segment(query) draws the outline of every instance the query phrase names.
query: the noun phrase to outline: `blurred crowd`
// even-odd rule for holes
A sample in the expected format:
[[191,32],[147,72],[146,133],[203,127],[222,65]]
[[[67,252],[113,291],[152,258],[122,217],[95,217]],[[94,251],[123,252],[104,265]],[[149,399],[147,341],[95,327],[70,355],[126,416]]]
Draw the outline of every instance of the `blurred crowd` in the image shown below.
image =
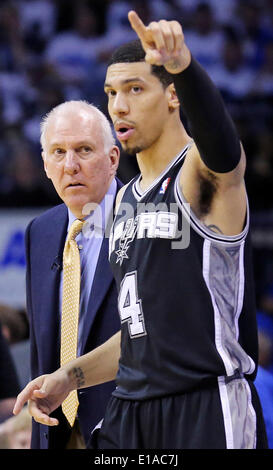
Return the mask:
[[[271,182],[273,174],[272,110],[273,80],[273,0],[209,0],[205,2],[198,0],[77,0],[1,0],[0,13],[0,207],[48,206],[58,202],[54,191],[44,175],[40,156],[39,133],[40,120],[52,107],[65,100],[74,99],[85,99],[97,105],[106,112],[106,101],[103,91],[103,84],[107,61],[113,49],[118,45],[136,37],[128,24],[127,14],[130,9],[135,9],[146,24],[150,21],[162,18],[176,19],[182,23],[188,44],[193,54],[206,69],[219,88],[236,123],[248,157],[247,183],[252,210],[273,209]],[[125,183],[137,172],[135,159],[122,158],[119,173]]]
[[[247,167],[246,180],[251,210],[254,214],[262,214],[263,220],[270,221],[273,228],[273,133],[273,0],[132,0],[1,0],[0,5],[0,208],[48,207],[59,202],[58,197],[44,174],[40,150],[40,119],[57,104],[69,99],[84,99],[96,105],[107,114],[107,103],[103,91],[103,85],[108,59],[116,46],[136,37],[128,24],[127,14],[130,9],[136,10],[145,24],[158,19],[176,19],[183,25],[186,41],[192,53],[205,68],[219,89],[234,120],[247,154]],[[266,264],[268,286],[262,285],[258,308],[260,355],[260,366],[258,378],[263,393],[273,396],[272,378],[273,374],[273,255],[263,254],[258,250],[256,254],[256,273],[262,283]],[[8,311],[5,306],[0,307],[0,321],[4,338],[10,346],[18,374],[22,374],[24,360],[18,368],[19,358],[26,358],[28,334],[26,318],[22,312]],[[122,152],[118,175],[125,184],[137,173],[136,159]],[[0,425],[0,448],[18,444],[9,444],[8,439],[9,432],[14,433],[14,421]],[[18,377],[19,385],[24,387],[27,377]],[[267,423],[273,437],[273,425],[269,418]],[[17,329],[9,321],[17,316]],[[30,424],[27,419],[26,426],[28,432]]]

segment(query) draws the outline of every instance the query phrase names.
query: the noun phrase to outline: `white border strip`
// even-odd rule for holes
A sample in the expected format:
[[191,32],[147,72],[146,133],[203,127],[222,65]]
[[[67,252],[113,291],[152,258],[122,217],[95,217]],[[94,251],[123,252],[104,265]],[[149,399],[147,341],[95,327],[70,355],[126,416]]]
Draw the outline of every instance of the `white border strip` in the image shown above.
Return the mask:
[[224,376],[220,376],[219,378],[218,376],[218,382],[220,397],[221,402],[222,406],[223,415],[224,423],[226,438],[226,448],[229,449],[234,449],[234,442],[233,433],[232,422],[231,413],[230,409],[228,396],[227,389]]
[[[235,320],[235,324],[236,338],[238,342],[239,336],[239,320],[241,313],[243,305],[244,295],[245,280],[244,263],[244,253],[245,241],[243,241],[240,247],[239,260],[239,287],[238,294],[237,307],[234,319]],[[255,368],[255,363],[252,358],[248,355],[249,361],[249,369],[244,372],[251,375],[254,372]]]
[[235,320],[235,325],[236,337],[237,341],[239,337],[239,328],[238,324],[240,315],[242,310],[244,294],[244,280],[245,282],[244,275],[244,249],[245,241],[243,241],[240,247],[239,260],[239,285],[237,303],[237,307],[234,320]]
[[252,403],[252,395],[250,387],[248,382],[245,378],[243,379],[245,383],[248,396],[248,404],[250,411],[251,414],[255,422],[255,435],[253,444],[253,448],[256,448],[257,440],[257,418],[255,410]]

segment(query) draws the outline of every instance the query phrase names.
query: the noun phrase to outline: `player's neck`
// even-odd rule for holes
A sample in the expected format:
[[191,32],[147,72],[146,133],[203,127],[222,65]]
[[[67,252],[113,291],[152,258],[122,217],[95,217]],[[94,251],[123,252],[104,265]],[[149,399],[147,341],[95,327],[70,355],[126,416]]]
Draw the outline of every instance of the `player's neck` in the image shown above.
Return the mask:
[[181,151],[191,139],[185,130],[185,129],[180,121],[179,124],[165,129],[165,131],[157,141],[153,145],[137,154],[137,159],[142,178],[141,179],[141,188],[144,190],[160,175],[169,164]]

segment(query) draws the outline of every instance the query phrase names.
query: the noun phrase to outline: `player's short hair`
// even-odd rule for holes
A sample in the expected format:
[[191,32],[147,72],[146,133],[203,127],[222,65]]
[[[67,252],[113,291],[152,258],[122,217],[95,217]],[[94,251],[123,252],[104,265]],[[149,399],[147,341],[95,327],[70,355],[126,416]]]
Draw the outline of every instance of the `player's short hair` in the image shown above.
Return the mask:
[[[139,39],[137,39],[124,44],[117,48],[113,53],[108,63],[108,66],[118,63],[123,63],[144,62],[146,54]],[[162,84],[165,89],[169,84],[173,83],[173,76],[166,70],[164,66],[151,65],[151,73],[157,77]]]
[[60,104],[55,107],[48,113],[43,117],[40,127],[41,134],[40,139],[41,146],[43,151],[45,151],[46,143],[45,137],[48,125],[51,119],[59,113],[62,112],[85,110],[91,114],[95,115],[97,121],[100,123],[105,153],[108,153],[114,144],[115,146],[115,141],[110,123],[105,115],[95,106],[88,102],[84,100],[71,100]]

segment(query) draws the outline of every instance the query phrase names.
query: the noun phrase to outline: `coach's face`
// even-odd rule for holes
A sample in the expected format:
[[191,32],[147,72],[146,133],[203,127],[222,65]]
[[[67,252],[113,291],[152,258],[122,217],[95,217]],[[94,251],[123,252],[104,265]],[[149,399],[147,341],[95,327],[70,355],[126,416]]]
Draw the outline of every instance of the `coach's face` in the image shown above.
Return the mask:
[[131,63],[118,63],[110,65],[108,68],[105,81],[105,91],[108,97],[108,110],[114,125],[117,137],[125,151],[129,153],[138,153],[160,143],[161,136],[167,131],[167,124],[170,116],[171,102],[170,86],[164,89],[162,84],[156,76],[151,73],[151,66],[144,62],[135,62]]
[[45,171],[47,175],[51,180],[57,192],[60,197],[77,218],[82,218],[82,210],[85,204],[90,203],[100,203],[107,191],[117,169],[119,157],[119,149],[114,145],[108,153],[105,152],[103,139],[101,129],[101,125],[91,112],[84,110],[76,110],[59,113],[51,119],[48,125],[45,136],[45,147],[43,155]]

